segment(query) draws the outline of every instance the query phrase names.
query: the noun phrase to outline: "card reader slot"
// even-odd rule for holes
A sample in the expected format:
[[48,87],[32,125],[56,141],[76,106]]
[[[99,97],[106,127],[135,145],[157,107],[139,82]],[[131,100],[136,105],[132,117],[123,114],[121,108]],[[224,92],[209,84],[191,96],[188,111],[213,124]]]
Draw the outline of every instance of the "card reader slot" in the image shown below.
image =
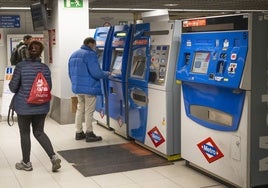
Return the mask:
[[224,70],[224,61],[218,61],[217,67],[217,71],[216,72],[220,74],[223,74]]

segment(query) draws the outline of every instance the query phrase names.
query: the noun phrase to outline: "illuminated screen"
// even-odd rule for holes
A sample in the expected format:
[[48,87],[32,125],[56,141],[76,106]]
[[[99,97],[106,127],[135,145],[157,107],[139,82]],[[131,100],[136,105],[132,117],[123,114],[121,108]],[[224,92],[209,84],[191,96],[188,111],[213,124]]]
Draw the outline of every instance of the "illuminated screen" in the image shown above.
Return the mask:
[[122,32],[120,33],[116,33],[116,37],[125,37],[126,35],[126,33]]
[[118,56],[120,55],[116,56],[113,64],[113,68],[111,69],[116,70],[121,70],[122,62],[122,56]]
[[206,74],[208,69],[210,57],[210,53],[208,52],[196,52],[194,58],[192,69],[192,72],[199,73],[201,73]]
[[134,59],[132,75],[135,76],[142,77],[144,73],[146,65],[146,60],[145,56],[135,56]]

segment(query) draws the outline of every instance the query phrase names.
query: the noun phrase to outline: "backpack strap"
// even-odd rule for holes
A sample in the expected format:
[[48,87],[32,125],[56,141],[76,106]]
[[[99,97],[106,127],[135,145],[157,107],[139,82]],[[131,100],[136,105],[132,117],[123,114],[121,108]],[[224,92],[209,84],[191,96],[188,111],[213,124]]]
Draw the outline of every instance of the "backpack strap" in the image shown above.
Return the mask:
[[24,44],[22,44],[17,48],[18,58],[21,62],[25,57],[26,59],[26,54],[22,53],[22,49],[26,48],[28,47]]
[[[8,113],[7,122],[9,126],[13,126],[14,124],[14,101],[15,95],[13,95],[13,96],[10,103]],[[10,120],[11,117],[11,122]]]

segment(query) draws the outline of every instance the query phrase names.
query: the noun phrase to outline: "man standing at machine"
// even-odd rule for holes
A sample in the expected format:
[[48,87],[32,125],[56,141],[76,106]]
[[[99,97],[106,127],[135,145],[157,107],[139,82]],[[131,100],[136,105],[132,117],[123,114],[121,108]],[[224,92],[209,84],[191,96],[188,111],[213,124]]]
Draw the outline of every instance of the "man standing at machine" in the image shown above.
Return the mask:
[[[96,45],[96,42],[94,38],[89,37],[84,40],[83,44],[79,50],[75,51],[71,56],[68,63],[69,75],[72,85],[72,90],[77,96],[78,101],[76,115],[75,119],[76,133],[75,140],[81,140],[86,138],[86,142],[93,142],[102,140],[102,136],[96,136],[93,131],[92,121],[93,119],[93,112],[95,111],[96,103],[96,96],[101,94],[101,85],[100,80],[108,77],[110,73],[105,71],[102,71],[98,62],[97,54],[95,49]],[[85,114],[86,135],[83,131],[82,122],[83,124],[83,114]]]

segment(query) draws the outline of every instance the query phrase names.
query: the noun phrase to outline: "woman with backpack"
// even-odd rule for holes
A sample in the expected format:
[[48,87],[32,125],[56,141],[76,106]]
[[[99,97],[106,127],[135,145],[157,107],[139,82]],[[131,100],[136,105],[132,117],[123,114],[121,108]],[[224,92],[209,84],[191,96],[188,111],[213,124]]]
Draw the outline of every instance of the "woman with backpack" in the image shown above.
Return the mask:
[[10,82],[9,85],[11,92],[15,93],[14,104],[14,108],[17,115],[20,134],[21,145],[22,153],[22,161],[15,164],[16,169],[20,170],[31,171],[33,168],[30,160],[31,144],[30,135],[31,125],[34,136],[46,152],[50,159],[52,164],[52,171],[55,172],[61,167],[61,161],[55,153],[50,140],[44,131],[45,118],[50,108],[50,101],[44,103],[38,104],[29,104],[27,100],[32,88],[32,86],[38,72],[42,72],[47,82],[50,90],[52,86],[51,75],[49,68],[46,64],[42,63],[40,57],[44,47],[42,43],[38,41],[31,41],[28,48],[29,54],[29,58],[26,59],[18,63],[15,68],[14,73]]

